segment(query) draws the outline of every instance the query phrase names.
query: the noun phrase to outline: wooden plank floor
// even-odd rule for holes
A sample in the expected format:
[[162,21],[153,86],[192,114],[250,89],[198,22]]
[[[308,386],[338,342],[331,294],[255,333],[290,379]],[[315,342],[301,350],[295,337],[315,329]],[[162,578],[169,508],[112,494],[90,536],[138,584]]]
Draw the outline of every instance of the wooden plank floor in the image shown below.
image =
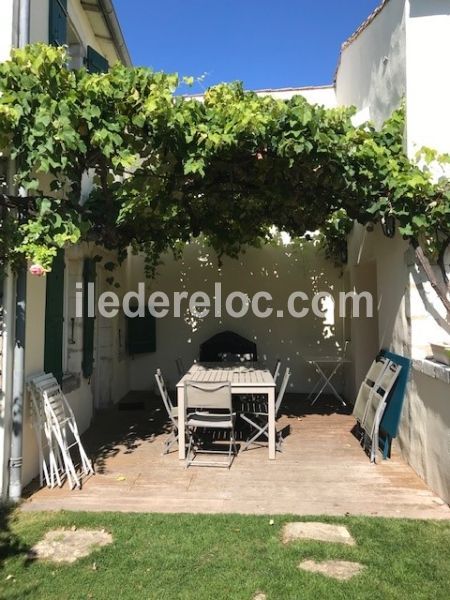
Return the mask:
[[[253,449],[239,454],[230,470],[207,467],[187,469],[179,462],[176,451],[162,457],[162,446],[168,430],[159,399],[137,393],[128,399],[135,403],[134,410],[112,410],[99,414],[84,439],[89,452],[95,461],[96,475],[86,480],[81,491],[71,491],[65,486],[61,489],[32,491],[22,506],[24,510],[58,510],[223,513],[322,515],[368,515],[392,517],[450,519],[450,508],[432,492],[394,450],[393,459],[372,466],[351,431],[355,420],[326,398],[313,411],[302,397],[292,395],[288,397],[279,425],[287,434],[283,453],[277,455],[277,461],[268,461],[266,448]],[[136,409],[140,402],[144,402],[145,410]]]

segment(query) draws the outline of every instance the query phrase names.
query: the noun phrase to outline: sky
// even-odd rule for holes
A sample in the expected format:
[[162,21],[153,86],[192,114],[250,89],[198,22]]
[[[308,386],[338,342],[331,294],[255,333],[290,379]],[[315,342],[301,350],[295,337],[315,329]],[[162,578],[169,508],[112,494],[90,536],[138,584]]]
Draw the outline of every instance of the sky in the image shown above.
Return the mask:
[[114,0],[126,41],[134,64],[168,72],[176,72],[183,76],[204,77],[191,91],[198,92],[220,82],[243,81],[246,89],[254,89],[326,85],[332,83],[341,45],[382,0]]

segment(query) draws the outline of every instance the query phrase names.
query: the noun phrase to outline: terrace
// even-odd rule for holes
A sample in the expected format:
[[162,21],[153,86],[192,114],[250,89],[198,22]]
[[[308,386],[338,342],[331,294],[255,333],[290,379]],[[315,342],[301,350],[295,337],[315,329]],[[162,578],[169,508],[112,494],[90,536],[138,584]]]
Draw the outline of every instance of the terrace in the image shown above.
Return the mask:
[[269,461],[265,446],[239,453],[230,470],[209,468],[185,468],[178,458],[176,446],[170,454],[162,455],[163,444],[168,435],[168,425],[161,399],[144,392],[136,392],[128,395],[124,402],[98,414],[83,440],[90,456],[94,459],[96,475],[85,480],[81,491],[70,491],[67,485],[60,489],[32,491],[23,505],[24,511],[47,510],[206,513],[360,515],[430,519],[449,519],[450,509],[438,496],[433,493],[395,451],[390,460],[371,465],[353,432],[355,420],[341,404],[330,397],[324,397],[312,407],[305,395],[289,393],[282,407],[278,427],[283,429],[285,439],[282,453],[277,453],[276,461]]

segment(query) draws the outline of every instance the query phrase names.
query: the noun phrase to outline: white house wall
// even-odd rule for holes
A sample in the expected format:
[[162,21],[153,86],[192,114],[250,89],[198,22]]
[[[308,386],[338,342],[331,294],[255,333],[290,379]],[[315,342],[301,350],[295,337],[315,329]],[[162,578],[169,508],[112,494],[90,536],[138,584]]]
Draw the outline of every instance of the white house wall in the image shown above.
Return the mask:
[[332,108],[337,105],[337,101],[334,86],[325,86],[321,87],[288,88],[285,89],[271,90],[257,90],[256,93],[260,96],[269,95],[280,100],[288,100],[294,96],[299,95],[304,97],[309,103],[321,105],[327,108]]
[[391,0],[366,28],[342,52],[339,66],[336,77],[336,95],[338,105],[355,106],[360,110],[369,108],[371,121],[380,126],[398,105],[406,92],[406,45],[405,22],[405,0]]
[[[227,316],[223,307],[223,315],[220,319],[211,314],[203,320],[184,318],[164,317],[156,321],[157,349],[155,353],[136,356],[130,362],[130,389],[153,389],[155,368],[161,367],[172,388],[179,378],[176,370],[175,359],[180,356],[187,367],[198,357],[200,343],[220,331],[231,330],[257,343],[259,359],[266,361],[269,366],[275,364],[277,358],[281,358],[283,366],[291,366],[292,372],[290,391],[307,392],[316,381],[313,370],[304,363],[303,356],[308,355],[327,355],[336,353],[343,343],[342,322],[330,314],[325,322],[311,314],[304,318],[298,319],[288,316],[279,319],[275,314],[266,319],[258,318],[249,313],[242,320]],[[192,244],[186,248],[182,260],[176,261],[170,256],[165,256],[157,278],[147,284],[147,295],[153,291],[164,291],[172,299],[174,291],[187,291],[190,295],[196,291],[204,291],[213,299],[215,282],[222,282],[223,305],[228,294],[233,291],[240,291],[251,296],[261,290],[269,292],[274,299],[273,305],[275,309],[286,309],[287,300],[291,292],[300,290],[306,292],[310,298],[318,291],[330,291],[334,295],[342,291],[344,284],[340,269],[334,267],[331,262],[324,259],[310,243],[303,250],[289,246],[274,247],[269,245],[259,249],[250,249],[238,259],[224,258],[222,269],[218,269],[216,256],[214,252],[197,244]],[[143,257],[131,257],[131,276],[130,289],[135,290],[143,275]],[[308,304],[297,303],[298,310]],[[342,381],[337,380],[342,390]]]
[[14,0],[2,0],[0,24],[0,62],[9,58],[13,35],[13,6]]
[[408,92],[407,112],[408,124],[408,150],[412,156],[424,145],[444,153],[450,151],[450,120],[449,116],[450,96],[450,72],[447,67],[450,54],[450,2],[446,0],[429,0],[425,2],[418,0],[410,0],[410,14],[407,24],[407,70]]

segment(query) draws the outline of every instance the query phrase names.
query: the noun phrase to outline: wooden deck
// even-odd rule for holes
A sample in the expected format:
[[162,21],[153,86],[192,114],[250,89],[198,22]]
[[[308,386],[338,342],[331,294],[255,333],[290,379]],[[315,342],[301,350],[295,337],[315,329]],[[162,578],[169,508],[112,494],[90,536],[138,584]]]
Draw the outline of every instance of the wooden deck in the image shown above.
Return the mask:
[[[372,466],[351,431],[355,420],[326,398],[320,401],[312,410],[302,397],[289,396],[279,424],[287,433],[282,454],[277,454],[277,461],[268,461],[266,448],[253,449],[239,454],[230,470],[214,468],[186,468],[179,460],[177,450],[166,456],[161,455],[163,441],[168,432],[161,401],[138,393],[129,398],[129,410],[113,409],[98,415],[84,439],[89,452],[95,461],[96,475],[86,480],[81,491],[70,491],[67,486],[56,490],[43,489],[31,494],[22,506],[24,510],[61,510],[160,512],[228,513],[320,515],[368,515],[392,517],[450,519],[450,508],[436,496],[395,452],[392,459]],[[139,403],[144,403],[145,409],[139,409]]]

